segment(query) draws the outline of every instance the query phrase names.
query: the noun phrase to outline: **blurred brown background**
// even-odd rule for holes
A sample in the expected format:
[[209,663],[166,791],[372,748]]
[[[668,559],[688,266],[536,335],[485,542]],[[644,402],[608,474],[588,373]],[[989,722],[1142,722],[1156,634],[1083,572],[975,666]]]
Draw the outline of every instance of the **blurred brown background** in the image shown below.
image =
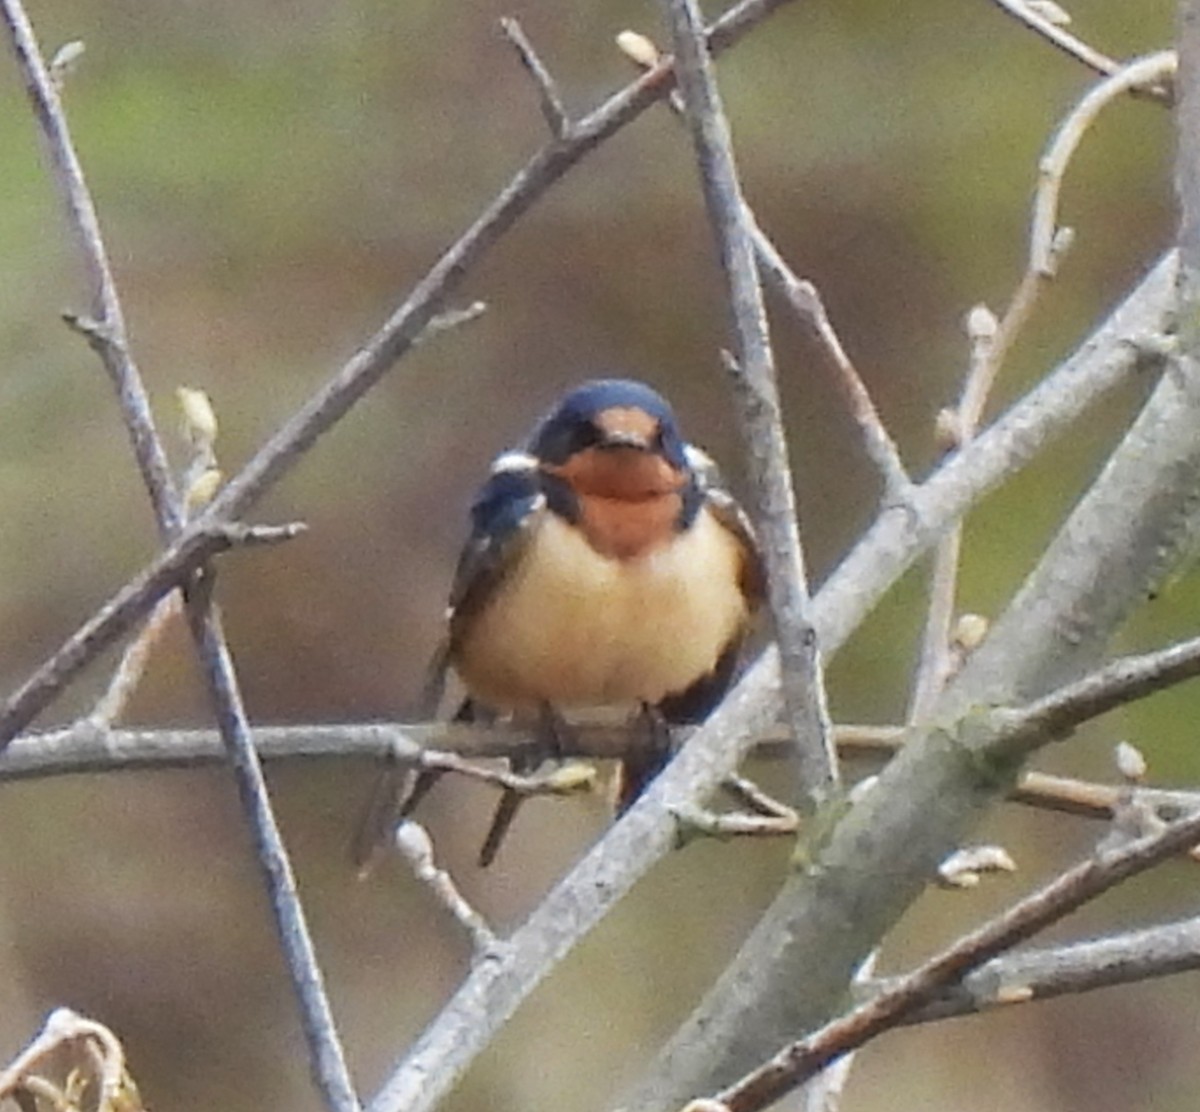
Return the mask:
[[[361,342],[545,136],[531,87],[496,28],[499,15],[518,14],[577,111],[590,107],[630,76],[611,40],[625,26],[660,35],[655,5],[626,2],[371,0],[43,0],[31,12],[47,50],[76,37],[88,46],[67,101],[126,301],[136,352],[166,428],[179,383],[207,389],[221,416],[221,461],[230,472]],[[311,533],[286,548],[235,555],[222,564],[222,600],[251,715],[263,724],[404,717],[433,644],[470,491],[495,451],[514,442],[564,385],[610,370],[645,377],[671,395],[690,435],[736,469],[735,433],[716,351],[726,338],[718,278],[684,133],[660,107],[590,157],[501,243],[462,291],[491,305],[484,319],[412,355],[259,507],[262,520],[307,519]],[[966,358],[960,319],[980,299],[1001,310],[1021,270],[1035,160],[1055,122],[1092,78],[981,0],[805,0],[777,14],[720,64],[747,191],[763,223],[799,272],[814,279],[906,456],[919,472],[929,460],[932,415],[953,395]],[[314,1109],[297,1024],[229,776],[213,770],[6,785],[0,836],[0,1056],[7,1060],[54,1004],[69,1004],[114,1026],[154,1109]],[[6,60],[0,90],[0,515],[0,677],[10,689],[155,549],[152,522],[99,364],[57,316],[81,305],[77,275],[14,65]],[[450,1102],[451,1109],[601,1109],[644,1063],[735,947],[787,867],[785,845],[697,845],[661,867],[536,996]],[[885,1038],[862,1056],[848,1109],[1190,1109],[1195,1086],[1195,979],[1180,979]],[[462,939],[399,865],[356,884],[344,848],[373,771],[365,761],[272,769],[271,781],[353,1067],[366,1096],[455,985],[466,962]],[[1065,190],[1063,220],[1079,229],[1077,245],[998,389],[1010,399],[1066,352],[1171,238],[1170,123],[1158,107],[1119,104],[1087,140]],[[823,577],[871,516],[875,487],[856,440],[799,328],[781,311],[773,319],[813,575]],[[425,806],[441,855],[496,924],[512,926],[605,825],[601,803],[532,803],[492,872],[471,864],[492,800],[482,791],[449,785]],[[1123,397],[982,508],[969,526],[962,604],[994,614],[1080,490],[1136,399]],[[991,824],[1025,869],[970,896],[929,895],[907,919],[885,963],[897,969],[1087,846],[1095,829],[1008,809]],[[910,574],[832,668],[832,703],[840,720],[890,722],[902,714],[921,602],[921,577]],[[1156,781],[1195,784],[1195,691],[1183,690],[1098,727],[1048,756],[1045,764],[1108,777],[1111,741],[1126,736],[1147,749]],[[1168,0],[1076,0],[1075,29],[1119,58],[1163,47],[1173,31]],[[205,707],[185,640],[176,633],[159,652],[128,719],[143,724],[205,723]],[[1189,911],[1195,869],[1175,864],[1070,923],[1071,931]],[[1126,647],[1194,632],[1196,580],[1185,577],[1133,623]],[[87,707],[105,678],[99,667],[53,712],[56,721]]]

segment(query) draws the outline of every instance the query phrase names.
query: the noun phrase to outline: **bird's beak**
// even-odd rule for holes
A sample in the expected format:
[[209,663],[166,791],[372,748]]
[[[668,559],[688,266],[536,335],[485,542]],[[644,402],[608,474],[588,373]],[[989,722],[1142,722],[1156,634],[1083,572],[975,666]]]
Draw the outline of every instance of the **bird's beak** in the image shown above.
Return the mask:
[[605,433],[597,446],[603,450],[633,449],[637,451],[648,452],[652,450],[652,446],[649,440],[644,436],[629,430],[612,430]]

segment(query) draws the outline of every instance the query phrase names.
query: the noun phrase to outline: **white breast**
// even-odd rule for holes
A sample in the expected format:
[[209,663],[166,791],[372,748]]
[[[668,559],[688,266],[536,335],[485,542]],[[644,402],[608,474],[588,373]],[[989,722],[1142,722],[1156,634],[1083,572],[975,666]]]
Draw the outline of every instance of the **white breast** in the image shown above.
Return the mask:
[[597,554],[580,534],[551,513],[545,513],[519,567],[474,623],[455,653],[455,664],[472,695],[501,710],[533,709],[544,701],[563,708],[656,703],[666,696],[680,693],[711,670],[726,647],[740,635],[749,617],[746,604],[738,586],[741,556],[736,540],[706,511],[702,511],[693,526],[666,546],[638,559],[620,561]]

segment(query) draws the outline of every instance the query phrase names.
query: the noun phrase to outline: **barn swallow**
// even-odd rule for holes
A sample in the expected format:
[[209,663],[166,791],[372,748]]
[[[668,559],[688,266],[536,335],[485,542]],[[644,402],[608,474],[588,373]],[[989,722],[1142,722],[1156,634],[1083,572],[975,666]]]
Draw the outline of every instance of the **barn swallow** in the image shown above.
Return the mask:
[[[649,386],[627,379],[591,380],[566,394],[534,430],[523,449],[501,453],[470,509],[470,534],[459,561],[450,595],[443,658],[461,680],[469,696],[458,717],[471,720],[506,715],[540,724],[541,736],[554,735],[566,716],[599,708],[643,714],[650,723],[679,724],[702,722],[732,683],[743,643],[763,599],[766,582],[751,527],[735,499],[725,490],[712,459],[682,438],[669,403]],[[620,804],[629,804],[665,763],[666,749],[651,743],[643,754],[627,756]],[[519,798],[507,792],[479,859],[490,863]]]

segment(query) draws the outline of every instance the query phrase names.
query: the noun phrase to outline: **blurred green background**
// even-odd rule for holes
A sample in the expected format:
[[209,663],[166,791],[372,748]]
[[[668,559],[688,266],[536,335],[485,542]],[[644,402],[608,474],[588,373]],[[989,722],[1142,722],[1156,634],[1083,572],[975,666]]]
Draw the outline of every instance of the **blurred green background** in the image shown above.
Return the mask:
[[[629,26],[662,38],[655,4],[522,1],[45,0],[30,11],[48,51],[73,38],[88,46],[66,98],[126,303],[136,353],[166,429],[180,383],[207,389],[221,417],[221,462],[231,473],[363,340],[545,137],[531,86],[495,26],[500,15],[518,14],[577,111],[591,107],[630,76],[612,36]],[[312,530],[298,543],[225,559],[220,592],[250,711],[256,722],[295,723],[405,717],[435,639],[469,494],[495,451],[514,442],[566,383],[611,370],[647,378],[671,395],[689,434],[736,470],[737,442],[716,349],[726,340],[719,282],[685,135],[660,107],[603,147],[537,206],[471,276],[461,297],[488,301],[486,317],[408,357],[259,507],[262,520],[306,519]],[[913,469],[929,464],[933,414],[954,395],[967,357],[960,321],[979,300],[1001,311],[1022,269],[1035,161],[1056,121],[1093,78],[981,0],[800,0],[767,22],[720,65],[747,192],[763,224],[800,273],[812,277]],[[145,773],[5,786],[0,834],[0,1059],[7,1060],[53,1005],[68,1004],[109,1024],[123,1037],[145,1097],[154,1109],[315,1109],[292,1003],[227,773]],[[100,365],[57,316],[83,306],[77,272],[15,68],[7,59],[0,88],[0,515],[0,679],[10,689],[155,550],[153,524]],[[786,845],[696,845],[664,864],[540,991],[448,1104],[453,1110],[603,1109],[642,1066],[735,948],[786,869]],[[1189,977],[886,1037],[862,1056],[848,1094],[848,1109],[1183,1109],[1195,1105],[1196,980]],[[464,940],[398,864],[357,884],[344,850],[374,769],[350,760],[271,770],[271,781],[355,1075],[367,1095],[465,970]],[[997,405],[1016,396],[1077,342],[1171,239],[1170,120],[1159,107],[1136,102],[1114,106],[1086,141],[1065,188],[1063,217],[1079,240],[999,384]],[[810,566],[821,579],[871,518],[876,485],[817,353],[778,305],[773,320]],[[513,926],[607,822],[601,802],[531,803],[491,872],[472,865],[492,800],[483,790],[447,784],[424,807],[442,859],[498,927]],[[1138,398],[1119,397],[969,521],[962,605],[995,614],[1095,469]],[[898,969],[1091,845],[1096,828],[1004,808],[990,824],[1024,869],[969,896],[929,895],[906,919],[883,964]],[[839,720],[889,722],[902,715],[920,614],[923,578],[910,574],[831,668],[832,701]],[[1046,756],[1043,766],[1111,777],[1110,744],[1125,736],[1147,750],[1156,782],[1195,783],[1196,692],[1188,688],[1103,723]],[[1167,0],[1076,0],[1075,30],[1121,58],[1167,45],[1174,15]],[[204,724],[207,714],[186,640],[175,630],[161,648],[127,718],[139,724]],[[1175,864],[1072,920],[1071,932],[1189,912],[1196,867]],[[1197,581],[1186,576],[1131,623],[1124,648],[1194,632]],[[52,713],[57,721],[88,707],[105,679],[99,666]]]

